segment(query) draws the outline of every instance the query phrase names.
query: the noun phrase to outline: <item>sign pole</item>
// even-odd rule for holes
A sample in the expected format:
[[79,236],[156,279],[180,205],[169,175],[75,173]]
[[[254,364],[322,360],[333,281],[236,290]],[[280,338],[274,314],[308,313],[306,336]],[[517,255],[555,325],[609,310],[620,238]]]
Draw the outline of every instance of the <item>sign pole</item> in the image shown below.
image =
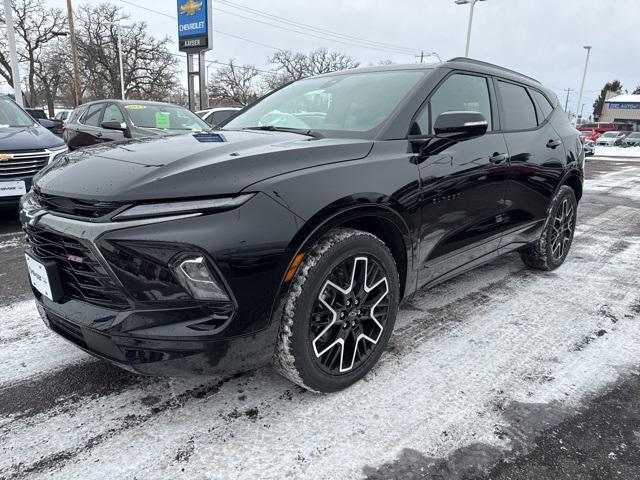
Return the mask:
[[7,32],[7,37],[9,48],[11,69],[15,100],[21,107],[24,106],[21,88],[21,81],[16,46],[13,19],[13,14],[10,0],[4,0],[4,11],[6,20]]
[[208,99],[207,84],[206,68],[205,55],[205,51],[201,51],[199,54],[199,88],[200,106],[200,110],[208,109],[209,105]]
[[[208,109],[208,99],[205,52],[212,49],[213,41],[213,0],[177,0],[179,50],[187,54],[188,91],[189,95],[189,108],[194,112],[196,103],[195,96],[195,76],[198,76],[199,88],[199,109]],[[194,69],[194,55],[198,55],[198,70]]]
[[188,94],[189,108],[191,111],[195,111],[195,81],[194,76],[197,74],[194,70],[194,55],[188,52],[187,57],[188,85]]

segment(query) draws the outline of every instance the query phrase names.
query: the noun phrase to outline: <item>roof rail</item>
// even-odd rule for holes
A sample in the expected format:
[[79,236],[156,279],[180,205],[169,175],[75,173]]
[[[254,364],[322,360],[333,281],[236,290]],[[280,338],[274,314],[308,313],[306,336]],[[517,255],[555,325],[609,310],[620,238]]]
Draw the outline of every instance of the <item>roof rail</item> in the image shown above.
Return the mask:
[[455,57],[448,60],[447,62],[461,62],[474,64],[488,67],[497,69],[506,72],[519,76],[524,77],[539,84],[541,83],[536,79],[516,71],[503,67],[487,62],[479,60],[466,57]]

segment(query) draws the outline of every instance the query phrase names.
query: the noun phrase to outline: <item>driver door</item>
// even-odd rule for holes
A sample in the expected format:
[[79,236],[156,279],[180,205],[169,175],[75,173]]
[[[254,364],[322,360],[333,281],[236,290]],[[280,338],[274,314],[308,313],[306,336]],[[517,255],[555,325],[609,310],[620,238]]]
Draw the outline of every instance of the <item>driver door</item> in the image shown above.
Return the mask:
[[490,78],[477,74],[453,72],[437,88],[416,118],[412,133],[420,134],[433,133],[433,126],[439,114],[449,111],[476,111],[482,113],[489,123],[487,133],[477,138],[455,142],[443,143],[438,141],[440,148],[431,150],[427,144],[418,155],[421,189],[420,271],[418,276],[419,286],[443,279],[491,258],[497,254],[503,228],[507,186],[508,152],[504,136],[499,130],[496,99]]

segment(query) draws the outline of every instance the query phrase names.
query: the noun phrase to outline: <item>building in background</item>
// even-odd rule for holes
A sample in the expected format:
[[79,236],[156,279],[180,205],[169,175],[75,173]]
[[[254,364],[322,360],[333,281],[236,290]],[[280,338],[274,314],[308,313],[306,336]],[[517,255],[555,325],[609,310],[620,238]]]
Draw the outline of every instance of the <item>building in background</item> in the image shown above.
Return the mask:
[[598,122],[609,123],[623,123],[632,124],[635,131],[640,131],[640,95],[623,94],[610,97],[606,99],[603,108],[602,113],[598,119]]

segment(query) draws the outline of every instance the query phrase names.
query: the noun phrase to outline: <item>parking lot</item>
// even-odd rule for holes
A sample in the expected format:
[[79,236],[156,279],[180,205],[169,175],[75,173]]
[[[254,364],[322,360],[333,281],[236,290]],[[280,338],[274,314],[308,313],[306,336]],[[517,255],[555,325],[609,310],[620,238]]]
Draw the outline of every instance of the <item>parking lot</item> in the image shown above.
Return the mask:
[[[291,385],[268,368],[232,377],[184,379],[139,377],[90,357],[45,329],[31,300],[21,248],[22,236],[14,213],[3,212],[0,230],[0,346],[0,478],[302,478],[483,478],[639,478],[640,462],[634,453],[640,446],[637,402],[621,393],[635,387],[640,359],[640,159],[597,159],[588,159],[588,174],[574,245],[566,264],[555,272],[541,273],[526,269],[515,254],[508,256],[409,299],[401,310],[389,349],[371,374],[348,390],[332,395],[314,395]],[[590,430],[589,419],[611,426]],[[608,418],[598,418],[599,408],[607,411]],[[556,452],[545,460],[544,451]]]

